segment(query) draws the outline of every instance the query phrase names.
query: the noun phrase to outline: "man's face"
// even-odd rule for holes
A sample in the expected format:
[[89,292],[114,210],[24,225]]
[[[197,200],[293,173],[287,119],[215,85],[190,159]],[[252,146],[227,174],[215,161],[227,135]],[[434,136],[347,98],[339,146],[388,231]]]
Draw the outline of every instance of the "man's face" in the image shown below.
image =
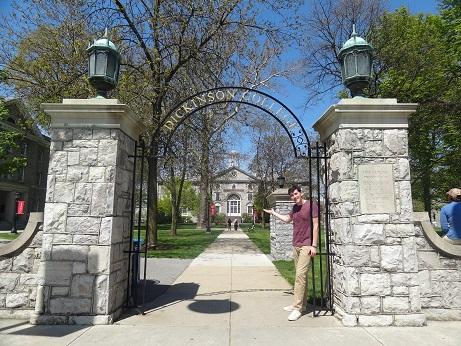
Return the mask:
[[290,195],[291,200],[294,202],[298,204],[301,203],[302,199],[301,194],[301,192],[297,190],[294,190]]

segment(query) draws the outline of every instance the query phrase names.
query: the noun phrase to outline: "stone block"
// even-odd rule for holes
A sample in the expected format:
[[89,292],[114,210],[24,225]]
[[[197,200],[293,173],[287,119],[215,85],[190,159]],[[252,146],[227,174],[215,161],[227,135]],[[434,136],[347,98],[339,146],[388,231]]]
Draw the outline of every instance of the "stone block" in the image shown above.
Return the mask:
[[55,297],[60,296],[67,296],[69,293],[69,287],[63,286],[64,287],[57,286],[53,286],[51,290],[51,296]]
[[23,286],[34,286],[38,285],[40,281],[38,276],[39,275],[35,273],[33,274],[21,274],[19,284]]
[[[88,183],[76,183],[75,186],[75,195],[74,199],[75,203],[83,204],[87,204],[91,203],[92,189],[92,184]],[[90,167],[90,171],[91,173],[91,169]]]
[[357,202],[359,194],[358,187],[358,181],[343,181],[334,183],[329,186],[329,196],[332,203],[345,202]]
[[420,270],[423,269],[436,269],[443,268],[440,262],[438,254],[434,252],[420,251],[418,251],[418,267]]
[[330,175],[333,182],[340,180],[347,179],[351,178],[352,174],[352,162],[350,153],[339,152],[332,155],[330,159]]
[[43,226],[44,232],[49,233],[56,233],[65,232],[66,228],[67,210],[67,203],[45,203],[44,222]]
[[350,219],[348,218],[332,218],[330,221],[330,228],[333,233],[334,238],[336,243],[351,243],[352,239],[352,234],[351,230]]
[[330,210],[332,214],[332,216],[337,218],[354,216],[358,214],[359,214],[359,209],[358,202],[345,202],[341,203],[331,203],[330,208]]
[[91,208],[91,215],[96,216],[112,216],[114,213],[114,184],[106,183],[95,183],[93,186],[93,190]]
[[6,293],[13,292],[18,284],[20,279],[20,274],[14,273],[0,273],[0,293]]
[[97,148],[99,143],[99,141],[97,140],[73,140],[72,142],[72,146],[75,148]]
[[383,130],[383,144],[386,149],[389,156],[399,155],[406,156],[408,155],[408,142],[406,130],[395,129]]
[[398,161],[398,165],[396,165],[397,170],[398,168],[398,172],[396,175],[397,178],[401,180],[409,180],[410,178],[410,169],[409,160],[405,158],[399,158]]
[[89,180],[87,181],[94,183],[102,183],[106,182],[105,177],[105,175],[106,167],[90,167],[89,170]]
[[34,264],[35,254],[35,250],[30,248],[25,248],[22,253],[13,258],[13,268],[12,266],[13,271],[26,273],[31,272]]
[[369,265],[373,267],[379,267],[381,262],[380,252],[379,250],[379,246],[370,246],[370,261]]
[[344,296],[342,299],[343,304],[343,308],[345,312],[350,314],[359,313],[360,311],[360,297]]
[[381,306],[381,298],[379,297],[362,297],[360,298],[361,304],[361,312],[367,314],[377,314],[381,312],[382,311]]
[[391,271],[397,271],[402,270],[403,266],[403,250],[401,246],[380,246],[381,256],[381,266],[384,270]]
[[97,235],[75,234],[73,237],[73,243],[76,244],[89,245],[93,245],[98,244],[98,242],[99,236]]
[[74,275],[72,279],[71,290],[71,296],[74,297],[92,297],[93,295],[93,291],[94,275]]
[[89,170],[87,166],[82,166],[78,165],[80,166],[70,166],[68,167],[66,180],[69,182],[88,182]]
[[72,244],[72,234],[62,233],[64,234],[54,234],[53,237],[53,244],[56,245],[68,244]]
[[408,297],[384,297],[383,300],[383,311],[387,313],[393,313],[410,312],[409,299]]
[[417,274],[418,273],[393,273],[389,275],[391,279],[391,284],[394,286],[418,286],[419,284],[419,278]]
[[358,267],[366,265],[370,262],[370,257],[369,248],[366,246],[358,246],[348,245],[337,250],[340,250],[340,255],[345,264],[350,266],[354,266]]
[[401,296],[403,295],[408,296],[409,292],[409,287],[405,286],[393,286],[392,289],[392,295],[397,296]]
[[73,262],[73,268],[72,272],[73,274],[77,274],[86,273],[87,271],[87,267],[86,262]]
[[91,314],[91,299],[87,298],[78,298],[60,297],[55,298],[50,298],[50,304],[49,309],[51,314],[75,315],[84,314]]
[[30,323],[34,325],[64,325],[68,324],[68,318],[65,316],[40,315],[39,315],[33,314],[30,317]]
[[93,129],[93,139],[110,139],[111,137],[111,130],[109,129]]
[[431,278],[432,280],[441,282],[442,281],[459,281],[460,279],[460,273],[456,270],[448,269],[446,270],[432,270],[431,273]]
[[420,312],[421,310],[421,296],[420,289],[417,285],[413,287],[409,287],[409,295],[410,307],[410,311],[415,312]]
[[364,215],[361,215],[357,216],[357,221],[360,223],[388,223],[389,221],[389,214],[368,214]]
[[90,315],[92,316],[69,316],[69,324],[84,325],[109,325],[113,323],[113,319],[112,315],[94,315],[96,316]]
[[428,270],[418,271],[418,281],[420,289],[420,292],[422,296],[430,295],[431,294],[431,290],[430,273]]
[[421,314],[404,314],[406,315],[399,314],[394,316],[394,324],[395,326],[408,327],[418,327],[425,326],[426,324],[426,317],[424,314],[420,313]]
[[383,233],[384,226],[381,224],[357,224],[353,226],[353,232],[352,234],[354,243],[361,245],[375,245],[384,243],[384,231]]
[[97,148],[81,148],[80,151],[80,165],[87,166],[94,166],[98,164],[97,155]]
[[92,129],[78,128],[79,129],[74,129],[74,133],[73,138],[75,140],[91,140],[92,138]]
[[390,274],[380,273],[369,274],[364,274],[360,275],[360,282],[361,292],[363,296],[369,295],[382,296],[388,295],[391,293]]
[[56,182],[54,187],[53,202],[60,203],[69,203],[73,201],[74,191],[74,183],[64,182]]
[[3,272],[7,272],[12,270],[12,264],[13,258],[0,257],[0,273]]
[[413,224],[386,224],[384,227],[384,231],[386,236],[389,237],[405,237],[414,236],[415,233]]
[[8,308],[12,308],[29,307],[30,303],[29,297],[29,293],[27,292],[21,292],[19,293],[10,293],[6,295],[5,307]]
[[418,260],[415,240],[412,236],[411,238],[406,238],[402,240],[403,258],[403,270],[406,272],[417,272],[418,270]]
[[461,309],[444,309],[430,308],[428,309],[424,309],[423,311],[425,315],[428,320],[447,321],[461,321]]
[[80,153],[77,151],[71,151],[73,152],[68,152],[68,165],[70,166],[74,165],[78,165],[79,163],[79,157]]
[[99,141],[98,152],[98,161],[100,165],[104,166],[108,166],[113,165],[116,163],[117,155],[118,144],[116,140],[101,140]]
[[110,248],[106,246],[90,246],[90,250],[88,254],[88,273],[101,274],[108,273],[110,260]]
[[420,298],[421,306],[423,309],[430,308],[442,308],[443,306],[442,297],[440,296],[432,296],[428,297],[422,297]]
[[358,318],[358,324],[359,326],[368,327],[375,327],[373,326],[380,327],[389,326],[393,324],[393,316],[391,315],[370,315],[372,316],[364,315],[359,315]]
[[362,143],[361,139],[362,135],[361,130],[341,129],[336,132],[336,144],[338,145],[338,149],[348,151],[356,151],[362,149]]
[[453,309],[453,308],[457,309],[461,309],[461,282],[446,282],[442,283],[442,300],[443,304],[445,307]]
[[89,247],[80,245],[54,245],[52,251],[52,261],[78,261],[82,262],[86,261],[88,257]]
[[68,153],[64,151],[53,151],[55,152],[50,152],[50,158],[49,163],[48,174],[60,175],[64,175],[67,174],[67,157]]
[[73,129],[65,128],[52,128],[50,129],[49,130],[50,138],[54,141],[68,141],[72,139],[73,135]]
[[99,234],[101,218],[97,217],[69,217],[67,221],[67,227],[66,229],[68,233],[91,234]]
[[69,204],[68,207],[68,211],[67,209],[68,216],[86,216],[90,214],[90,205],[88,204]]
[[72,266],[73,266],[72,262],[62,262],[49,261],[43,262],[40,266],[39,275],[43,278],[46,285],[56,285],[65,286],[70,285],[71,278],[72,272]]
[[105,314],[109,313],[108,299],[109,289],[109,284],[108,275],[97,275],[94,281],[94,292],[95,292],[94,296],[93,309],[94,313],[99,314]]

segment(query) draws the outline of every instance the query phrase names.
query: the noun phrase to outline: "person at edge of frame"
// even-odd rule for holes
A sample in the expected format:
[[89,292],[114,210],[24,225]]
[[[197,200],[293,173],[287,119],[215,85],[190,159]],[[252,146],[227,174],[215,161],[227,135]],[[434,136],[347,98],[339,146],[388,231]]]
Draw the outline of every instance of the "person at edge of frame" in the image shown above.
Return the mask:
[[442,207],[440,213],[440,225],[444,234],[443,239],[448,242],[455,245],[461,245],[461,189],[457,188],[451,188],[447,193],[449,203]]
[[[265,212],[275,216],[277,218],[286,223],[293,222],[293,255],[295,267],[295,276],[293,304],[282,308],[290,313],[287,320],[291,321],[295,321],[301,317],[306,305],[307,299],[307,291],[306,287],[307,281],[307,275],[311,258],[317,254],[319,214],[317,204],[312,201],[305,199],[302,194],[301,187],[297,185],[294,185],[288,189],[288,193],[292,201],[295,203],[291,212],[283,215],[278,213],[272,209],[264,209]],[[311,217],[312,219],[312,239],[311,238]]]

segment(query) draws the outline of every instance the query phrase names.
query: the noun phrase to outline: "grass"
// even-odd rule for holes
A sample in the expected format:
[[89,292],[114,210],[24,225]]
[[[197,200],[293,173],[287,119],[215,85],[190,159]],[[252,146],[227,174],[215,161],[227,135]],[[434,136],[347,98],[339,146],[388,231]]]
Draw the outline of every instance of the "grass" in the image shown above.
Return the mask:
[[[177,236],[172,236],[170,230],[170,225],[166,224],[159,225],[158,234],[158,245],[156,249],[149,250],[147,256],[154,258],[171,258],[192,259],[196,257],[206,249],[217,237],[223,230],[223,228],[212,228],[210,233],[208,233],[203,230],[197,229],[195,224],[191,224],[179,225],[177,232]],[[145,239],[145,230],[141,230],[141,238]],[[133,238],[137,240],[137,234],[135,231]]]
[[1,232],[0,235],[0,239],[3,240],[9,240],[11,241],[16,239],[21,233],[15,233],[17,234],[11,233],[5,233]]
[[242,225],[241,227],[244,232],[253,242],[264,254],[270,254],[270,233],[269,229],[263,229],[262,226],[257,224],[256,226],[255,224],[255,228],[252,232],[247,229],[252,225]]
[[[310,267],[308,275],[308,282],[309,302],[312,302],[313,281],[315,281],[315,296],[320,300],[321,292],[321,276],[324,276],[322,281],[323,287],[323,291],[326,292],[327,278],[326,274],[327,262],[326,256],[322,256],[322,264],[320,264],[320,257],[318,254],[313,261],[313,265]],[[267,229],[262,229],[260,225],[257,225],[256,231],[249,231],[243,228],[242,229],[261,251],[266,254],[270,254],[270,231]],[[294,285],[295,273],[294,261],[292,260],[287,261],[283,260],[275,260],[273,263],[282,276],[292,285]],[[322,246],[324,246],[325,237],[322,233]],[[312,266],[314,269],[314,280],[312,280]],[[320,272],[320,266],[322,266],[322,275]]]

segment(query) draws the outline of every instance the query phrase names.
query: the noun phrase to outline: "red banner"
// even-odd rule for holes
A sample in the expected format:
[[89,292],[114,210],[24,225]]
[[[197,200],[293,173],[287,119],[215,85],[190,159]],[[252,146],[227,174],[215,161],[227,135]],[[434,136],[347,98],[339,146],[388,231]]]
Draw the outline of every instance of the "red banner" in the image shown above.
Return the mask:
[[210,206],[210,215],[212,216],[216,216],[216,207],[214,203],[211,203]]
[[18,200],[17,203],[16,214],[21,215],[25,214],[24,213],[25,205],[25,201],[23,200]]

